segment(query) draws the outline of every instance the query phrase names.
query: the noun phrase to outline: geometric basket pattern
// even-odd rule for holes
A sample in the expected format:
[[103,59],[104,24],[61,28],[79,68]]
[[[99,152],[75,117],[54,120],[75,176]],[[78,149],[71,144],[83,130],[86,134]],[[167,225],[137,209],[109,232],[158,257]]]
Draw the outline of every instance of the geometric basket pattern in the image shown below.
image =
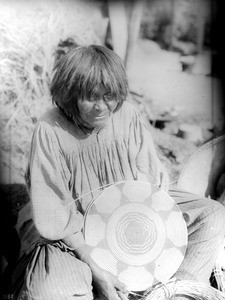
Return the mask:
[[130,180],[116,183],[105,189],[94,199],[87,209],[84,220],[84,235],[86,243],[93,247],[91,254],[94,261],[103,269],[108,271],[117,276],[119,280],[125,284],[130,291],[143,291],[155,284],[161,282],[165,282],[170,279],[177,270],[182,262],[184,257],[187,245],[187,229],[182,213],[174,201],[168,194],[146,182]]

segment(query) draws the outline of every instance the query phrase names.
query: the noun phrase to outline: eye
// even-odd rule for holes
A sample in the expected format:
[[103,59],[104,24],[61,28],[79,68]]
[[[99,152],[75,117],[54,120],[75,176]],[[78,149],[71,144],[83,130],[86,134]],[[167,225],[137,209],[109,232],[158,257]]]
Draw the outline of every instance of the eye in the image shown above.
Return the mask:
[[114,95],[111,93],[108,93],[104,94],[104,100],[108,102],[113,101],[117,100],[116,99],[115,95]]
[[96,95],[91,95],[88,99],[89,102],[95,102],[100,98]]

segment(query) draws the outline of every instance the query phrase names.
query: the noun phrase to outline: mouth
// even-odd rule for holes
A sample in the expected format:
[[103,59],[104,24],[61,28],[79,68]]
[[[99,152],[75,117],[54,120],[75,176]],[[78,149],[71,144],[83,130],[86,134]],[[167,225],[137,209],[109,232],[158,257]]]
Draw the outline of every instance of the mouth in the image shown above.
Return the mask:
[[94,117],[95,120],[99,120],[107,118],[109,115],[107,114],[103,114],[105,115],[99,115]]

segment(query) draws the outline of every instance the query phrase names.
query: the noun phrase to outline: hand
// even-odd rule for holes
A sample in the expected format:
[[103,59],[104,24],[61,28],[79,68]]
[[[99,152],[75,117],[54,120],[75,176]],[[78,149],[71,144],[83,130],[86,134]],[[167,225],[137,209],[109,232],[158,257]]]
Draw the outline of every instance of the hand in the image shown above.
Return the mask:
[[74,251],[77,257],[78,257],[84,262],[88,264],[92,272],[93,279],[94,285],[100,293],[104,295],[108,300],[128,300],[126,292],[126,288],[124,284],[119,281],[116,276],[100,268],[95,262],[92,258],[90,254],[93,249],[94,248],[85,244],[84,244],[78,248],[77,247]]
[[94,284],[98,291],[102,294],[109,300],[126,300],[128,299],[126,295],[126,286],[117,279],[117,277],[110,273],[100,268],[97,265],[93,266],[92,264],[92,271]]

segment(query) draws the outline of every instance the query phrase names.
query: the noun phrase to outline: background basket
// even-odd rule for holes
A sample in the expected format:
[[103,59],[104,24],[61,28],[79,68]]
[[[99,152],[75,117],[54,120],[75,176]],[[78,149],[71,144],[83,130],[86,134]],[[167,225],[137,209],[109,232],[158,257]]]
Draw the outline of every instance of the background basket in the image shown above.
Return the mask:
[[209,196],[214,199],[217,200],[215,193],[218,178],[225,170],[225,151],[224,153],[225,145],[225,135],[218,137],[213,139],[204,144],[191,156],[183,167],[179,176],[177,184],[177,188],[186,190],[199,195],[204,196]]
[[201,282],[191,280],[187,280],[173,281],[171,280],[164,284],[161,283],[156,285],[150,289],[146,291],[144,295],[143,294],[143,299],[148,300],[154,300],[177,299],[173,296],[182,296],[188,299],[203,300],[225,300],[225,294],[206,284]]

